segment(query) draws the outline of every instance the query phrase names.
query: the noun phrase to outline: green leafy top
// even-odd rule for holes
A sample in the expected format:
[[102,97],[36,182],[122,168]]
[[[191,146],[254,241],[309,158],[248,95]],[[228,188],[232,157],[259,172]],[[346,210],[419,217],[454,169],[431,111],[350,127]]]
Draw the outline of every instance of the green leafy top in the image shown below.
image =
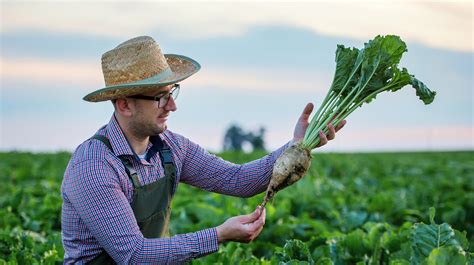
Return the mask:
[[303,141],[303,146],[309,149],[315,148],[319,142],[319,130],[327,130],[326,126],[328,122],[332,121],[336,125],[364,103],[369,103],[380,93],[384,91],[390,91],[394,92],[407,85],[411,85],[416,91],[416,95],[426,104],[430,104],[434,99],[436,92],[430,90],[426,85],[409,73],[406,68],[399,69],[398,65],[402,57],[403,53],[407,51],[407,46],[399,36],[391,35],[385,36],[377,36],[365,44],[363,49],[351,48],[347,48],[342,45],[338,45],[336,51],[336,69],[331,87],[325,99],[311,121]]

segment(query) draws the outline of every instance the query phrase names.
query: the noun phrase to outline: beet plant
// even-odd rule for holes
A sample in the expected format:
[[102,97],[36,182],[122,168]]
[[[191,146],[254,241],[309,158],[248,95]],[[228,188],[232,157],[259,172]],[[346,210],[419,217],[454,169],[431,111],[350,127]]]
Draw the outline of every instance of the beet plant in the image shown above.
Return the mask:
[[408,48],[399,36],[388,35],[386,36],[378,36],[366,43],[362,49],[352,48],[347,48],[342,45],[337,45],[336,56],[336,68],[332,84],[323,102],[311,119],[303,140],[299,143],[295,143],[284,152],[277,160],[273,168],[272,176],[262,204],[263,208],[269,200],[280,190],[294,183],[303,177],[311,164],[311,150],[317,147],[320,142],[319,132],[328,133],[327,124],[331,122],[335,127],[353,112],[365,103],[370,103],[380,93],[387,91],[395,92],[408,85],[412,86],[416,91],[416,95],[426,104],[430,104],[434,99],[436,92],[432,91],[405,68],[399,69],[398,66],[403,54]]

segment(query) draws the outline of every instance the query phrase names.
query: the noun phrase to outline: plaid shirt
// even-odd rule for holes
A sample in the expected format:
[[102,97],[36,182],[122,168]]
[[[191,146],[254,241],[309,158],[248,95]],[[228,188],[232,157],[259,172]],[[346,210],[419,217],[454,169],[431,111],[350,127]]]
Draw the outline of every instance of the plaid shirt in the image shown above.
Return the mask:
[[[158,153],[154,154],[147,160],[139,158],[131,148],[114,115],[110,122],[99,130],[98,134],[108,137],[115,155],[102,143],[96,140],[87,140],[76,149],[66,169],[61,189],[63,198],[62,213],[62,239],[65,252],[64,263],[84,263],[93,259],[105,249],[117,263],[182,263],[191,259],[206,255],[218,251],[218,246],[216,228],[210,228],[191,233],[176,235],[170,238],[147,239],[143,237],[136,222],[131,206],[133,191],[133,186],[120,160],[115,156],[127,155],[140,177],[140,184],[145,185],[165,176]],[[242,165],[238,165],[228,162],[209,153],[203,148],[180,135],[167,130],[159,136],[170,146],[176,167],[178,181],[192,185],[208,191],[240,197],[249,197],[264,191],[268,185],[273,165],[277,158],[287,147],[286,145],[265,157]],[[149,143],[147,150],[153,145]]]

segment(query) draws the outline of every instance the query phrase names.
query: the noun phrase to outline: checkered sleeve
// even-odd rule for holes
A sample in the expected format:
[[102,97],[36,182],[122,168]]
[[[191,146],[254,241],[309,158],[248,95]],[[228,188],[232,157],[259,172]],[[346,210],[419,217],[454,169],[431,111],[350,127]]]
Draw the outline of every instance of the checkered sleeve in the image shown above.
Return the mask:
[[216,228],[209,228],[197,232],[179,235],[169,238],[144,239],[138,244],[138,248],[131,260],[131,263],[136,264],[152,263],[167,264],[178,264],[218,251],[218,245]]
[[193,233],[179,235],[169,238],[148,239],[143,237],[136,222],[132,209],[121,187],[115,171],[107,162],[98,160],[86,160],[74,165],[64,187],[65,194],[92,235],[114,260],[119,264],[132,263],[157,263],[161,264],[182,263],[196,257],[202,256],[217,251],[218,247],[216,229],[212,228],[203,230]]
[[236,164],[226,161],[219,157],[208,152],[203,148],[189,140],[186,139],[184,144],[186,152],[185,154],[180,181],[209,191],[240,197],[250,197],[262,192],[265,190],[269,183],[273,167],[276,160],[288,147],[290,143],[286,144],[275,151],[257,160],[241,165]]

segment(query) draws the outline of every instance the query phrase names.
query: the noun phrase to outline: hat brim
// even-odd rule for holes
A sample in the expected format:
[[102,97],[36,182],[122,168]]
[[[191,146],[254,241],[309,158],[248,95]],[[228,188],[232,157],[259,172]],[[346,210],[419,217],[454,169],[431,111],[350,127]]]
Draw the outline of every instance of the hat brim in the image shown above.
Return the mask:
[[128,96],[145,93],[157,87],[173,84],[181,81],[189,77],[198,71],[201,67],[199,63],[189,57],[173,54],[164,54],[165,57],[170,67],[172,74],[164,76],[159,74],[146,79],[124,84],[106,87],[90,93],[83,98],[85,101],[94,102],[98,102],[116,99]]

